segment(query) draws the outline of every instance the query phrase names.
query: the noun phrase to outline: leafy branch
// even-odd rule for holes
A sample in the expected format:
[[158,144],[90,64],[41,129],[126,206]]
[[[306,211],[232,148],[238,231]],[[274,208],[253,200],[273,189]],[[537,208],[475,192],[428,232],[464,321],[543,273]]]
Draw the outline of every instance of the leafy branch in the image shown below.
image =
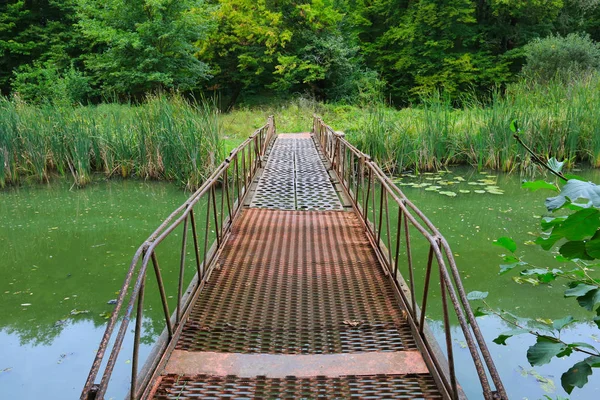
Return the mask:
[[[520,136],[521,131],[516,120],[512,120],[510,126],[511,131],[513,132],[513,136],[516,140],[530,155],[535,163],[546,169],[559,178],[565,181],[565,183],[569,179],[565,177],[560,170],[556,170],[549,165],[549,164],[545,162],[526,145],[522,140]],[[562,164],[559,166],[562,167]]]

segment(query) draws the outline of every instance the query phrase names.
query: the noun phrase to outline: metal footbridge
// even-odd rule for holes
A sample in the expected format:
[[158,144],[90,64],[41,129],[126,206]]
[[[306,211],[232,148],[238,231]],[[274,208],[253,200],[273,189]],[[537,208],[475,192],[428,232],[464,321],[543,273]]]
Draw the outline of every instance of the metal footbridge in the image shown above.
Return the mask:
[[[431,223],[386,176],[379,166],[316,116],[310,133],[276,135],[273,117],[230,154],[198,190],[166,220],[136,251],[80,399],[104,399],[127,333],[133,330],[133,353],[122,356],[132,360],[129,399],[268,398],[462,399],[466,397],[457,379],[457,369],[470,367],[477,375],[481,396],[486,399],[506,399],[506,394],[470,307],[449,244]],[[142,366],[139,353],[146,294],[151,279],[164,313],[164,330]],[[158,257],[177,239],[179,276],[175,293],[168,293]],[[468,366],[455,364],[452,323],[466,342],[472,363]],[[428,319],[441,320],[443,343],[440,347],[429,327]]]

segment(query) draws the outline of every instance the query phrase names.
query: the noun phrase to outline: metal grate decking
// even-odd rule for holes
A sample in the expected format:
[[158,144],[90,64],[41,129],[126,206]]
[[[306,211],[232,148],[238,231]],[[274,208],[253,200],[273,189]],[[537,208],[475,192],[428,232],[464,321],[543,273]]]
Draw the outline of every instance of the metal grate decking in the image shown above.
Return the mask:
[[441,399],[434,382],[432,378],[426,374],[402,375],[354,376],[299,378],[294,377],[276,378],[257,377],[253,378],[241,378],[233,376],[219,377],[204,375],[188,376],[168,375],[163,378],[155,396],[156,399],[165,400],[201,398],[218,398],[241,399],[257,398],[268,399],[282,398],[289,399],[300,398],[304,399],[311,398],[412,399]]
[[161,376],[153,386],[152,396],[157,399],[224,398],[366,398],[436,399],[442,397],[418,350],[406,319],[406,313],[400,306],[391,282],[385,274],[357,214],[343,211],[340,200],[311,137],[307,135],[280,135],[272,147],[249,208],[243,210],[236,219],[214,269],[193,307]]
[[312,139],[309,134],[284,134],[278,136],[270,151],[264,171],[260,179],[250,207],[285,210],[337,210],[342,209],[342,205]]
[[236,352],[240,353],[317,354],[365,351],[398,351],[416,348],[402,311],[395,300],[392,286],[384,274],[355,214],[347,212],[287,211],[248,209],[240,217],[219,260],[219,265],[192,311],[177,347],[183,350]]

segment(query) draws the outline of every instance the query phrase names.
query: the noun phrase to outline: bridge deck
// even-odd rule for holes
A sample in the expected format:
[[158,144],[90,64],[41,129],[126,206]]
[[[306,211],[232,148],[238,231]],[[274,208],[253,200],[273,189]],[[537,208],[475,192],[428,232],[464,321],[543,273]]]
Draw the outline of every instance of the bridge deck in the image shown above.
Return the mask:
[[152,396],[158,399],[218,398],[312,398],[316,397],[405,398],[442,398],[418,350],[392,284],[384,272],[356,214],[345,211],[310,136],[279,136],[275,142],[249,208],[243,210],[236,220],[215,269],[195,304],[159,381],[155,383]]

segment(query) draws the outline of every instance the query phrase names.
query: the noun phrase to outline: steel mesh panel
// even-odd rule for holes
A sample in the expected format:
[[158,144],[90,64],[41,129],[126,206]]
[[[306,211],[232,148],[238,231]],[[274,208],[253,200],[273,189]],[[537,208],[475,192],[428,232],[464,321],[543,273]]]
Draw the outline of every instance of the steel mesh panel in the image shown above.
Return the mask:
[[283,135],[277,138],[269,152],[265,168],[259,180],[256,191],[251,202],[251,207],[286,210],[333,210],[342,209],[342,205],[311,137],[298,135],[290,136]]
[[203,375],[188,376],[168,375],[164,376],[155,394],[154,399],[165,400],[203,398],[223,398],[238,399],[261,398],[283,398],[287,399],[304,398],[346,398],[377,399],[442,399],[431,376],[426,374],[411,374],[409,375],[381,375],[301,378],[296,377],[276,378],[259,377],[251,378],[243,378],[234,376],[218,377]]
[[246,209],[238,219],[218,261],[218,265],[191,312],[176,348],[184,350],[250,353],[301,354],[343,353],[366,351],[398,351],[416,348],[402,310],[398,306],[391,283],[384,275],[356,214],[343,212],[283,211]]

